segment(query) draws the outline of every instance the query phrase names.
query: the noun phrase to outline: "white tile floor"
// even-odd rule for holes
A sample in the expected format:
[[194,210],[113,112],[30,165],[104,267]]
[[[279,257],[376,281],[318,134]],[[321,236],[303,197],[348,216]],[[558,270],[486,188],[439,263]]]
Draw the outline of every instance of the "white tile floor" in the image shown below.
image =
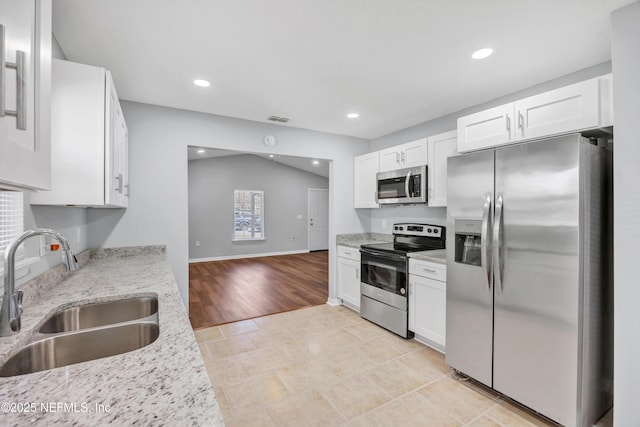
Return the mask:
[[[404,340],[364,320],[347,308],[323,305],[195,331],[196,336],[226,424],[230,426],[468,426],[478,427],[503,426],[547,426],[553,424],[510,403],[503,398],[471,381],[460,381],[450,372],[442,354],[413,340]],[[598,425],[604,427],[612,424],[606,420]]]

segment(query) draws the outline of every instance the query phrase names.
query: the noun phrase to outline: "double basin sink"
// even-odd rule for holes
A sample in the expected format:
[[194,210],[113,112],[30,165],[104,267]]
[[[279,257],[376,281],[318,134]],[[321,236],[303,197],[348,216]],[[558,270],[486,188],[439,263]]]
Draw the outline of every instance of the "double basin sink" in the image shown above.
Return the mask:
[[0,368],[0,377],[8,377],[32,373],[120,354],[142,348],[154,342],[159,337],[158,310],[158,299],[154,296],[140,296],[99,303],[86,304],[61,310],[49,316],[26,345],[4,363]]

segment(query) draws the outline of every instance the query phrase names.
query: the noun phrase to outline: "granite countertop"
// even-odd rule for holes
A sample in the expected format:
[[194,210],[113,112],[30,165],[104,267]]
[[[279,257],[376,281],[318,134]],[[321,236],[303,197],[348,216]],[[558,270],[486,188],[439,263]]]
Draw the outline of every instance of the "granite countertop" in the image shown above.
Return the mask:
[[159,338],[144,348],[123,354],[25,375],[0,379],[0,397],[3,425],[64,425],[89,426],[110,424],[123,425],[224,425],[223,421],[170,266],[164,253],[164,247],[143,247],[95,252],[83,266],[54,287],[41,293],[41,298],[29,300],[22,317],[22,331],[10,337],[0,337],[0,363],[4,362],[24,344],[47,316],[61,308],[72,306],[78,303],[107,301],[130,296],[157,295],[159,302]]
[[408,257],[420,260],[438,263],[442,264],[446,264],[447,260],[446,259],[446,249],[437,249],[439,250],[434,250],[414,252],[409,252]]
[[393,242],[393,235],[389,234],[377,233],[356,233],[354,234],[344,234],[336,235],[336,244],[341,246],[345,246],[355,248],[360,248],[361,245],[366,244]]

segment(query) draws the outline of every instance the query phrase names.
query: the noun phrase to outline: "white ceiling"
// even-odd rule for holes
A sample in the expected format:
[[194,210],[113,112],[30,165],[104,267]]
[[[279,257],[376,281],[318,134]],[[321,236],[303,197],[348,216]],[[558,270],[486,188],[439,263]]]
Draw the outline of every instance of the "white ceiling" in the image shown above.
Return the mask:
[[245,154],[249,154],[261,157],[272,161],[317,175],[329,178],[329,161],[322,159],[314,159],[302,157],[290,156],[286,156],[275,154],[269,154],[237,151],[231,150],[208,148],[204,147],[188,146],[188,160],[195,160],[209,158],[214,158],[232,156]]
[[[111,70],[121,99],[266,122],[268,115],[288,116],[292,121],[284,125],[372,139],[611,59],[610,55],[609,12],[636,0],[322,0],[55,0],[53,29],[57,39],[69,60],[105,67]],[[488,59],[477,61],[469,58],[474,49],[489,46],[496,52]],[[195,78],[209,79],[213,86],[203,89],[192,85]],[[355,110],[361,118],[348,120],[344,115]]]

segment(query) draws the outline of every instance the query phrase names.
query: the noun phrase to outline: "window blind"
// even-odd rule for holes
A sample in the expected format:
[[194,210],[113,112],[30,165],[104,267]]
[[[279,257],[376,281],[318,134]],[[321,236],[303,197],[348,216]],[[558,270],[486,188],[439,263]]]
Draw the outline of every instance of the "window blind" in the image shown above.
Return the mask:
[[5,250],[12,240],[23,232],[23,193],[14,191],[0,191],[0,253],[3,257]]

